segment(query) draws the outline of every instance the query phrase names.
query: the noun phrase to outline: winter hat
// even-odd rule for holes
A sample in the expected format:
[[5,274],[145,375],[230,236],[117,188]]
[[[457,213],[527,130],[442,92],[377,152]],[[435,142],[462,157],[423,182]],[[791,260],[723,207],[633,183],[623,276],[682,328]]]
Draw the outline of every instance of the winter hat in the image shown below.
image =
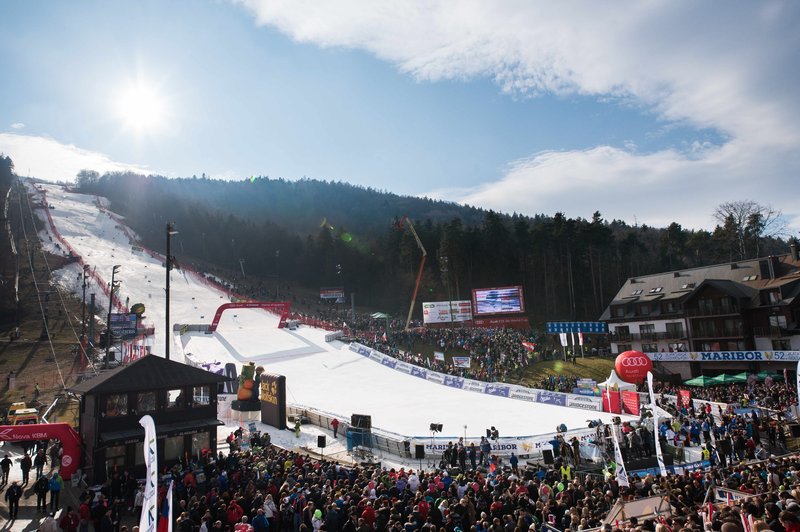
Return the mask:
[[318,519],[321,519],[322,517],[322,512],[320,509],[316,509],[314,513],[314,517]]

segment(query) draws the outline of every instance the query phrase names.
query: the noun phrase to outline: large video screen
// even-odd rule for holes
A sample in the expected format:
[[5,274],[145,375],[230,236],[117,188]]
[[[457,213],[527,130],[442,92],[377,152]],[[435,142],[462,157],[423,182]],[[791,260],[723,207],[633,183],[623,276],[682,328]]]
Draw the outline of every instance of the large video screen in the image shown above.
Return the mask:
[[505,287],[478,289],[473,289],[473,306],[475,315],[503,314],[520,313],[524,312],[524,303],[522,286]]

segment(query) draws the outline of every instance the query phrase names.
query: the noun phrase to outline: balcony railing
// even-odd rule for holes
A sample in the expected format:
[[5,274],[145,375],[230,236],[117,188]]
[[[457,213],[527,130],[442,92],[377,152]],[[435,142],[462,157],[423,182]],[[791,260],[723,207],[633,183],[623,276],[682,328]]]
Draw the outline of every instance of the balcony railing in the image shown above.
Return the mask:
[[681,330],[680,331],[676,331],[641,333],[619,333],[615,332],[611,334],[611,342],[617,342],[640,341],[675,340],[685,339],[688,337],[685,331]]
[[785,328],[777,326],[769,326],[765,327],[753,327],[753,335],[757,337],[777,338],[782,337],[791,336],[791,332],[790,332]]
[[740,311],[737,307],[727,306],[714,306],[710,307],[705,307],[689,308],[685,309],[686,316],[705,316],[728,315],[739,315]]

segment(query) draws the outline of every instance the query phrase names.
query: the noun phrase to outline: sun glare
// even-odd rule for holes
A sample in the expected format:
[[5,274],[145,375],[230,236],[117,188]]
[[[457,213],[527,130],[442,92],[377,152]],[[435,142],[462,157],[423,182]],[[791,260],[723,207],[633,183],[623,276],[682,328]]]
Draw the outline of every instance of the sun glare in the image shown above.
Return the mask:
[[137,84],[129,87],[120,94],[117,103],[117,113],[125,126],[139,132],[152,132],[162,126],[164,121],[165,107],[162,97],[154,87],[141,84]]

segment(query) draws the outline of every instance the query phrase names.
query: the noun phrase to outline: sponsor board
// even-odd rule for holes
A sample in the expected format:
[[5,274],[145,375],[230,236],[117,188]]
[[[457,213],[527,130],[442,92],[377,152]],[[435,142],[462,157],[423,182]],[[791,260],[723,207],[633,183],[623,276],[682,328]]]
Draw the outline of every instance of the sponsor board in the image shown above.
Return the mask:
[[429,371],[428,373],[427,371],[427,376],[426,380],[439,384],[443,384],[445,379],[445,375],[442,374],[437,372]]
[[416,366],[412,366],[410,375],[424,379],[428,378],[427,377],[427,371],[424,369],[420,368]]
[[[503,437],[491,442],[492,454],[507,456],[513,452],[518,456],[541,455],[542,450],[552,450],[551,442],[555,437],[555,433],[533,436],[508,438],[510,437]],[[437,437],[432,440],[430,437],[417,437],[411,439],[410,443],[412,448],[416,445],[425,445],[426,455],[441,455],[448,445],[456,437]],[[583,446],[590,445],[590,440],[594,438],[595,430],[583,428],[569,431],[567,435],[569,439],[576,437]],[[475,443],[476,447],[480,444],[480,438],[468,438],[465,442],[467,446],[471,443]]]
[[567,398],[566,394],[544,390],[538,390],[537,402],[548,404],[560,406],[566,406],[567,402],[566,400]]
[[345,295],[344,287],[326,287],[320,288],[319,299],[332,299],[336,300],[340,299],[344,299]]
[[404,373],[409,374],[411,373],[411,368],[412,366],[406,362],[398,361],[394,368],[395,369]]
[[444,375],[443,385],[455,388],[462,389],[464,384],[464,379],[448,375]]
[[462,389],[470,391],[480,393],[484,393],[486,384],[481,382],[468,379],[464,382]]
[[681,361],[698,362],[757,362],[761,361],[766,362],[793,362],[800,361],[800,351],[720,351],[716,352],[679,352],[663,353],[655,352],[646,354],[651,360],[659,362],[677,362]]
[[484,393],[487,394],[496,396],[509,397],[510,387],[506,385],[500,385],[492,383],[485,386]]
[[423,323],[427,324],[432,323],[440,323],[463,322],[470,321],[472,318],[471,301],[467,300],[460,300],[456,301],[422,302],[423,316]]
[[386,366],[393,369],[395,368],[397,364],[397,360],[390,357],[383,357],[380,361],[382,365]]
[[598,397],[590,397],[583,395],[579,395],[567,394],[566,399],[566,407],[577,408],[586,410],[599,411],[602,409],[602,400]]
[[538,396],[537,392],[532,390],[528,390],[523,388],[515,387],[510,390],[509,397],[514,399],[526,401],[531,402],[537,402]]

